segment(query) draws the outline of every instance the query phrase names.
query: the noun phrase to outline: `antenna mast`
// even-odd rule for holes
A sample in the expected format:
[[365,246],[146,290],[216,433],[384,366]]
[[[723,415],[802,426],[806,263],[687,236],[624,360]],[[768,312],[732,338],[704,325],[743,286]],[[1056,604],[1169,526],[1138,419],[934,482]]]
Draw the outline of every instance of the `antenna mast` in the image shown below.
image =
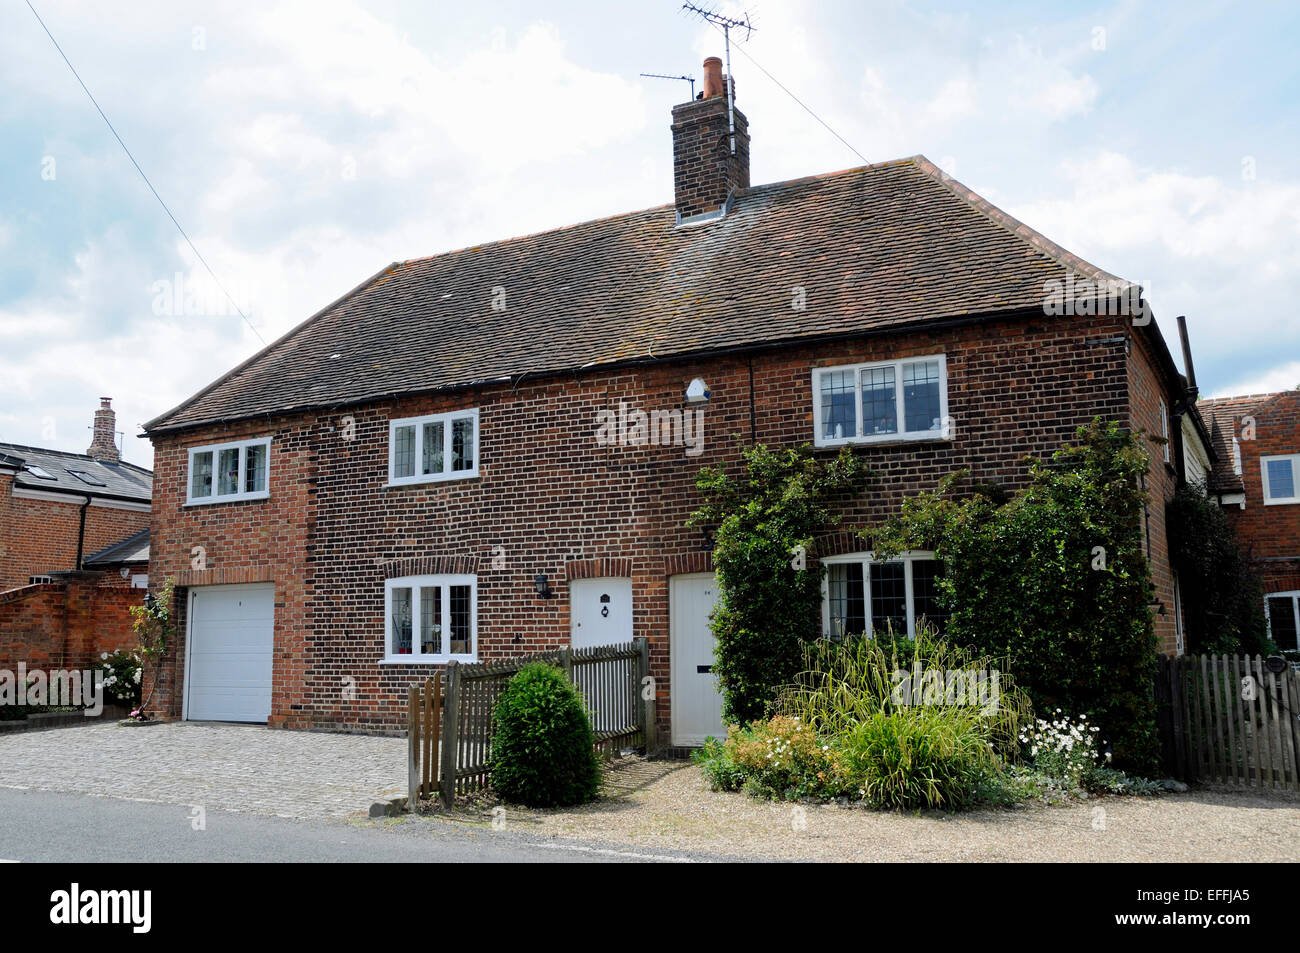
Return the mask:
[[727,86],[730,150],[733,156],[736,152],[734,124],[734,87],[730,64],[730,43],[729,32],[731,28],[745,28],[747,40],[751,34],[753,27],[746,12],[744,20],[726,17],[690,3],[684,3],[682,9],[699,16],[706,22],[721,28],[724,34],[724,40],[726,63],[726,82]]
[[663,79],[668,80],[680,80],[689,82],[691,88],[690,99],[695,100],[694,77],[686,75],[678,76],[642,72],[638,75],[642,77]]

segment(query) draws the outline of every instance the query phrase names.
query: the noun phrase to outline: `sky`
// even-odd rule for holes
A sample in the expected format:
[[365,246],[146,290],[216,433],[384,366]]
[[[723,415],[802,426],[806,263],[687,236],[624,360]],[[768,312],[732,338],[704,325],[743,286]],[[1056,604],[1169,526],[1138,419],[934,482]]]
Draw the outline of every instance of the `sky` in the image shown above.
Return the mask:
[[[149,467],[153,452],[139,429],[391,262],[672,202],[670,108],[689,97],[685,82],[640,78],[641,72],[702,76],[702,59],[723,53],[722,35],[672,2],[351,2],[31,1],[173,214],[249,321],[229,305],[142,179],[23,0],[6,0],[0,21],[0,441],[84,452],[99,397],[113,397],[126,460]],[[1300,109],[1300,5],[1280,3],[956,3],[759,1],[713,8],[750,19],[755,30],[732,43],[738,105],[750,120],[753,183],[767,183],[922,153],[977,193],[1088,261],[1143,286],[1180,365],[1174,316],[1186,314],[1202,395],[1256,393],[1300,386]]]

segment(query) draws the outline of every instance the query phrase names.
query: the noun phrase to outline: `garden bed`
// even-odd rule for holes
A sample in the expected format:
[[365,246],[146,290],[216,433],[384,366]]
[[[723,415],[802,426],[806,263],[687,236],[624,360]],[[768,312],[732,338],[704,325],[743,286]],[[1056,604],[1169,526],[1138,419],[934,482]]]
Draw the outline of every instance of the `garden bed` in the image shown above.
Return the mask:
[[[963,813],[879,811],[857,806],[778,803],[757,800],[740,793],[712,792],[697,764],[623,759],[606,773],[605,796],[597,802],[567,809],[529,810],[483,798],[407,822],[469,823],[548,839],[620,849],[683,851],[708,857],[762,860],[920,862],[981,861],[1083,862],[1300,861],[1300,797],[1204,788],[1158,798],[1108,797],[1071,800],[1056,804],[1033,802],[1014,808],[977,808]],[[795,825],[796,808],[803,810],[803,828]]]

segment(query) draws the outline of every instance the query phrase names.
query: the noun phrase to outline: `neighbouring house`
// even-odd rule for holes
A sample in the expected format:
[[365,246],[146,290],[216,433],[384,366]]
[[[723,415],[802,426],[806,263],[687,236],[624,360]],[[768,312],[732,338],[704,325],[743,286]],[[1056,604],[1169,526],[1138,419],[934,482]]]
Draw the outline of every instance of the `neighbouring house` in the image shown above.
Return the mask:
[[1270,637],[1281,650],[1300,650],[1297,635],[1300,630],[1300,389],[1275,393],[1221,398],[1201,402],[1201,409],[1210,419],[1222,464],[1212,472],[1208,491],[1219,500],[1250,556],[1263,584]]
[[134,645],[128,608],[139,603],[148,584],[148,544],[153,472],[121,460],[116,440],[115,417],[110,398],[102,398],[93,420],[92,441],[85,455],[0,442],[0,667],[9,668],[21,661],[32,667],[83,667],[103,652]]
[[880,474],[875,486],[843,508],[843,528],[818,541],[813,555],[831,565],[823,621],[826,632],[911,625],[931,604],[936,563],[927,552],[876,563],[847,528],[878,521],[955,469],[1013,490],[1026,482],[1025,454],[1049,455],[1097,414],[1152,434],[1147,534],[1161,647],[1178,651],[1163,509],[1185,467],[1186,386],[1138,288],[1086,263],[984,201],[920,156],[774,184],[750,186],[748,118],[736,109],[733,151],[720,62],[709,59],[703,96],[673,108],[674,203],[390,265],[180,405],[146,424],[158,475],[149,553],[153,581],[175,580],[177,635],[158,674],[156,701],[163,716],[260,722],[290,728],[401,731],[408,683],[448,663],[648,638],[664,736],[686,746],[722,732],[708,619],[716,597],[708,535],[683,524],[700,499],[693,483],[701,466],[736,463],[739,443],[812,444],[828,455],[849,444]]

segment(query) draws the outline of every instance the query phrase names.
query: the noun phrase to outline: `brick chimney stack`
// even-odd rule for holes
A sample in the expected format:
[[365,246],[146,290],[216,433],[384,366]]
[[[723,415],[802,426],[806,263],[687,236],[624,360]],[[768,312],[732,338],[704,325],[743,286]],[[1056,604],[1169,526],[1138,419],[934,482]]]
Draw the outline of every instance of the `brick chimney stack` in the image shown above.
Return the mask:
[[698,99],[673,107],[672,114],[675,201],[678,223],[723,215],[733,192],[750,186],[748,120],[738,109],[734,110],[736,152],[731,154],[728,115],[727,82],[733,80],[723,76],[721,59],[711,56],[704,63],[703,91]]
[[111,398],[103,397],[99,408],[95,412],[93,426],[93,439],[86,453],[100,462],[116,463],[120,460],[116,442],[115,413],[111,407]]

